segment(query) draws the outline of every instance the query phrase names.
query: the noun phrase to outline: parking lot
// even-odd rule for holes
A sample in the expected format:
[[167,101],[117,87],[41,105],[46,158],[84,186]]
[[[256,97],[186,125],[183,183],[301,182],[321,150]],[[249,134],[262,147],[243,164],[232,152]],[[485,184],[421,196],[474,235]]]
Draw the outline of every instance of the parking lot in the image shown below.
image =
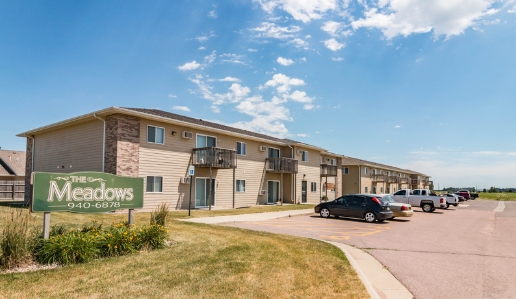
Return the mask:
[[[414,208],[414,216],[409,218],[398,218],[382,223],[367,223],[362,220],[343,218],[335,218],[323,219],[316,214],[283,218],[274,220],[225,224],[231,226],[338,242],[354,246],[368,252],[384,265],[417,298],[516,298],[516,287],[513,271],[516,267],[516,202],[506,202],[499,207],[496,201],[473,200],[462,203],[457,207],[451,207],[447,210],[437,210],[433,213],[424,213],[418,208]],[[328,273],[328,279],[335,277],[336,273]],[[495,208],[499,211],[503,205],[503,212],[494,212]]]

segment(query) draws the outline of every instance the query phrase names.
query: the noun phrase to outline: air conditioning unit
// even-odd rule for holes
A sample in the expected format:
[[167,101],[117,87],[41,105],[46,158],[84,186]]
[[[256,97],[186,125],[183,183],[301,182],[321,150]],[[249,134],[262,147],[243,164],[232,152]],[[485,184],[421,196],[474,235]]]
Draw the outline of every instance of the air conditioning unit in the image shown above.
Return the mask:
[[300,149],[298,149],[297,152],[297,154],[301,155],[301,153],[302,155],[304,151]]
[[183,130],[182,138],[189,139],[191,139],[193,137],[193,133],[192,132],[184,131]]
[[259,148],[260,151],[266,151],[267,150],[267,146],[265,146],[261,145]]
[[183,184],[189,184],[190,182],[190,177],[181,177],[180,179],[180,183]]

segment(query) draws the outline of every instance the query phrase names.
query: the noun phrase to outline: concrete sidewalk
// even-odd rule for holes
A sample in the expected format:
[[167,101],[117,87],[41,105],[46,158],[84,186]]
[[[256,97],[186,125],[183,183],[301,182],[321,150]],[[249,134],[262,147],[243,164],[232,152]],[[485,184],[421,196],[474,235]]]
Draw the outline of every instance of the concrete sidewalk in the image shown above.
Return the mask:
[[[363,282],[372,299],[410,299],[415,298],[387,269],[368,253],[354,247],[342,243],[332,242],[321,240],[330,243],[339,248],[343,251],[360,278]],[[314,214],[313,209],[305,209],[303,210],[297,210],[273,212],[227,216],[222,216],[187,219],[182,219],[181,221],[212,224],[232,223],[233,222],[262,221],[299,215]]]

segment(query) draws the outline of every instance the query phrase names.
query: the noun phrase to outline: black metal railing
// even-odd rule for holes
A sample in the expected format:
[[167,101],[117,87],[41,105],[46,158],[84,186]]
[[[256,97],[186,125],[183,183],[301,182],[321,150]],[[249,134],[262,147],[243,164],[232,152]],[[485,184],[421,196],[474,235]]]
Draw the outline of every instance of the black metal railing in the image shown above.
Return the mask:
[[270,172],[285,173],[297,173],[298,171],[298,160],[293,159],[289,158],[266,158],[266,171]]
[[337,166],[335,165],[320,164],[320,173],[321,177],[333,177],[337,176]]
[[193,165],[197,167],[228,168],[226,169],[237,168],[236,151],[232,150],[214,147],[207,147],[203,148],[193,148]]

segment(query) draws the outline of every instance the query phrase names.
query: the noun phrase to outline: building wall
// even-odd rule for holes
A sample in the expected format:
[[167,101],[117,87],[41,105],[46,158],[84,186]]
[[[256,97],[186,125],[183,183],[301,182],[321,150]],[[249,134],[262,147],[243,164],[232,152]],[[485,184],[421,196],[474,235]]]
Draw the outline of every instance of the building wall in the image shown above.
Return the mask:
[[[264,172],[265,162],[268,152],[259,150],[261,145],[269,146],[280,149],[280,156],[290,157],[292,150],[271,143],[255,141],[239,137],[163,123],[144,119],[140,119],[139,177],[158,176],[163,176],[163,193],[145,193],[145,209],[152,209],[156,207],[162,202],[167,202],[173,209],[187,209],[190,197],[190,184],[180,184],[181,177],[187,176],[193,149],[196,147],[196,138],[197,134],[215,137],[217,141],[217,147],[228,149],[236,149],[237,141],[246,143],[246,155],[237,155],[237,167],[235,171],[235,180],[246,180],[245,192],[235,192],[235,207],[251,206],[267,203],[267,194],[262,194],[262,190],[267,190],[267,180],[281,181],[281,174]],[[233,169],[212,169],[211,177],[215,179],[215,208],[233,208],[233,192],[234,188]],[[156,144],[147,142],[147,125],[164,128],[164,144]],[[292,202],[291,191],[292,174],[283,174],[283,192],[281,196],[284,202]],[[195,199],[195,178],[210,178],[210,168],[195,167],[195,176],[192,182],[192,207],[194,207]],[[183,131],[193,132],[193,138],[189,139],[182,138]],[[317,175],[320,170],[317,166]]]
[[[302,182],[303,180],[307,182],[307,203],[314,204],[319,203],[321,199],[320,197],[321,195],[319,191],[321,187],[320,182],[321,177],[320,174],[320,152],[315,150],[308,149],[296,146],[294,149],[294,158],[298,160],[298,172],[296,180],[296,203],[302,203]],[[301,161],[302,155],[297,153],[298,148],[308,152],[308,161],[305,162]],[[311,192],[311,182],[317,182],[317,192]]]
[[122,176],[129,176],[133,177],[138,176],[139,170],[140,127],[140,122],[139,118],[118,114],[108,115],[106,119],[106,132],[105,137],[106,141],[105,154],[105,163],[104,172]]
[[343,195],[353,193],[360,193],[359,186],[359,166],[353,165],[349,166],[345,165],[342,166],[343,169],[347,167],[349,171],[348,174],[342,174],[342,193]]

